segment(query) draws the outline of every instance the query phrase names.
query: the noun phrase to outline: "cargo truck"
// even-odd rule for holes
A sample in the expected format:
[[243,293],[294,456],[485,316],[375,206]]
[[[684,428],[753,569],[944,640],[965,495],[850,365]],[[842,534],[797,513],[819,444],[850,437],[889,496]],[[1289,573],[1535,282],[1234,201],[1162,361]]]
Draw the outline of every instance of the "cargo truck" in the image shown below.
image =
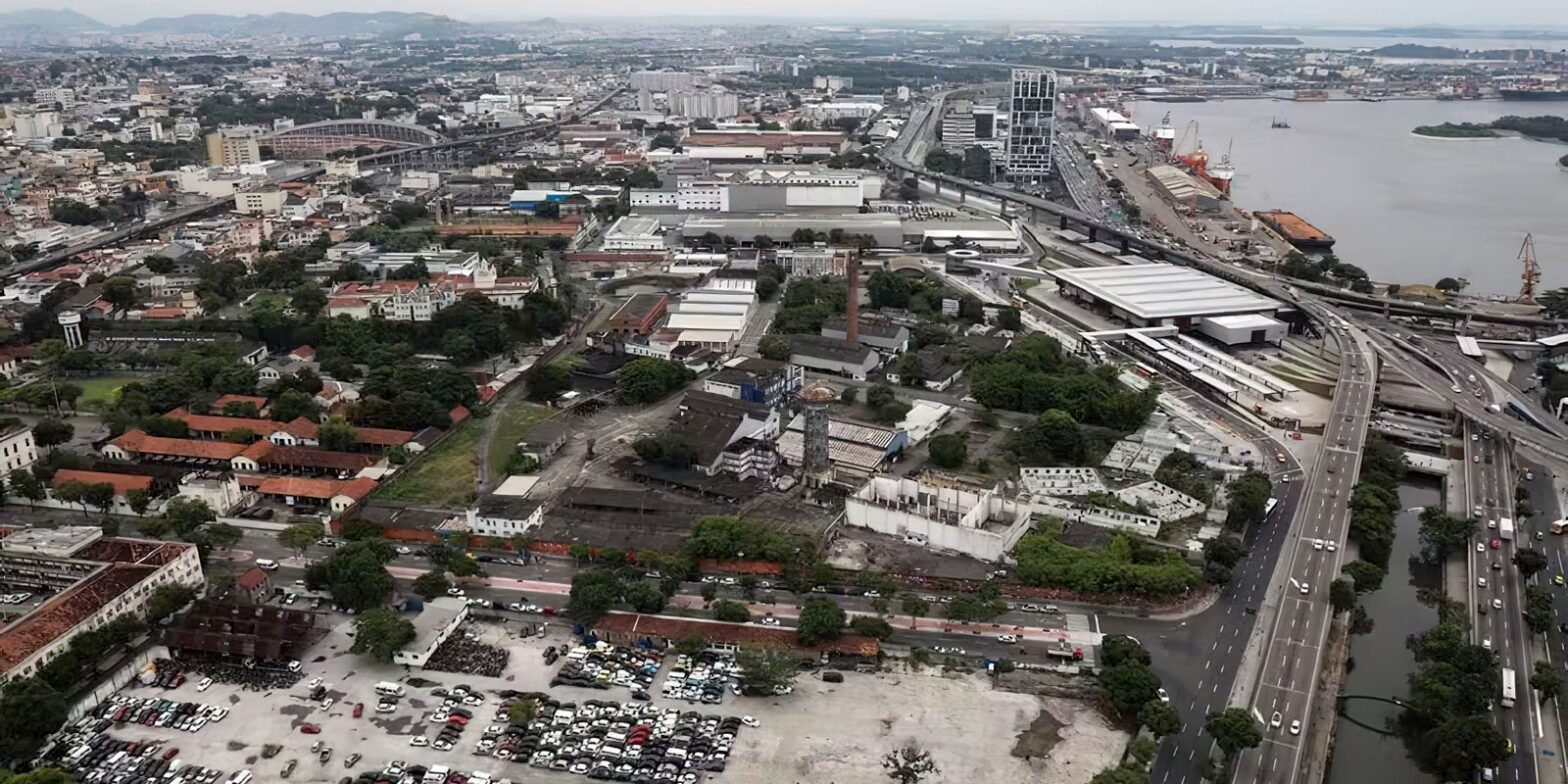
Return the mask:
[[1511,541],[1514,537],[1514,523],[1512,518],[1504,517],[1499,519],[1498,527],[1500,538],[1506,541]]

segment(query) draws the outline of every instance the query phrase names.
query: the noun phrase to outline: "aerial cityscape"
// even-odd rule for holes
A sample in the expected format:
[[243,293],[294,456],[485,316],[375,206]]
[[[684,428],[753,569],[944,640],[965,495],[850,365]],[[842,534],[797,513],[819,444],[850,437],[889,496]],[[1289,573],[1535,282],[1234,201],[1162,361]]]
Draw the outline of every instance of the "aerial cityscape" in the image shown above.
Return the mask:
[[359,0],[237,9],[196,0],[149,7],[89,1],[71,8],[0,7],[0,780],[4,784],[525,784],[592,780],[678,784],[1568,782],[1568,39],[1568,13],[1530,0],[1424,9],[1333,1],[1295,20],[1254,4],[1063,6],[1055,22],[1003,3],[747,7],[688,0],[622,14],[615,4],[455,7]]

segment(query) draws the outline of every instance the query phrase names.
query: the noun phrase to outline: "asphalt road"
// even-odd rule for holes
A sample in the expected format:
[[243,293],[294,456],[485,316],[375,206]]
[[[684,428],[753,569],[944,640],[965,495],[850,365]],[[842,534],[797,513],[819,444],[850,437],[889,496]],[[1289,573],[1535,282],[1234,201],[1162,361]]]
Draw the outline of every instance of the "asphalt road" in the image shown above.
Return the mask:
[[1300,773],[1320,660],[1331,614],[1327,586],[1339,575],[1350,516],[1348,499],[1359,472],[1361,453],[1375,395],[1376,371],[1371,345],[1359,330],[1342,331],[1342,368],[1319,459],[1308,478],[1296,535],[1285,546],[1287,584],[1283,586],[1273,624],[1265,642],[1261,675],[1249,706],[1264,723],[1264,739],[1259,748],[1241,755],[1234,778],[1235,782],[1295,782]]

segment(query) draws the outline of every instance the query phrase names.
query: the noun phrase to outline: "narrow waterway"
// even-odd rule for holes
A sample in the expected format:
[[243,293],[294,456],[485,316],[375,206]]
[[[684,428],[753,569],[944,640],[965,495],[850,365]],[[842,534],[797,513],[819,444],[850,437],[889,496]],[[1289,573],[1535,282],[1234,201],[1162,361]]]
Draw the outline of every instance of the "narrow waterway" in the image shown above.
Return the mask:
[[[1352,637],[1351,653],[1354,665],[1346,680],[1345,694],[1403,698],[1408,695],[1408,676],[1415,668],[1414,657],[1405,644],[1410,635],[1420,633],[1436,623],[1436,611],[1418,601],[1419,590],[1441,588],[1441,572],[1437,567],[1413,566],[1410,558],[1420,552],[1418,509],[1441,502],[1440,488],[1429,482],[1400,487],[1401,507],[1389,572],[1380,589],[1360,599],[1374,623],[1372,632]],[[1328,778],[1329,784],[1364,784],[1368,782],[1429,782],[1435,779],[1419,770],[1399,737],[1383,736],[1341,719],[1337,726],[1336,743]],[[1350,701],[1347,711],[1361,721],[1374,726],[1388,726],[1399,710],[1395,706],[1371,701]]]

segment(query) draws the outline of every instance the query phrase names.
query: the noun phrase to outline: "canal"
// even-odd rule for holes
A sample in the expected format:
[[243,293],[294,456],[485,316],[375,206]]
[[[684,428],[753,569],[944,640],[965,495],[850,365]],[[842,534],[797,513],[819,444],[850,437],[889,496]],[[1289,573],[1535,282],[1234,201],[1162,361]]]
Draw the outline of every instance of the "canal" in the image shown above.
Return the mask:
[[[1419,591],[1441,589],[1441,568],[1414,563],[1411,558],[1419,554],[1419,509],[1442,502],[1438,484],[1417,482],[1400,487],[1401,506],[1388,576],[1378,590],[1360,599],[1374,625],[1371,633],[1353,636],[1350,650],[1354,665],[1346,679],[1345,694],[1405,698],[1408,693],[1408,676],[1415,668],[1414,656],[1406,645],[1407,637],[1424,631],[1437,623],[1436,609],[1419,602]],[[1364,784],[1368,782],[1430,782],[1436,779],[1420,771],[1408,754],[1401,738],[1384,736],[1342,720],[1337,723],[1335,746],[1327,784]],[[1352,701],[1348,711],[1361,722],[1391,728],[1399,709],[1389,704],[1370,701]]]

